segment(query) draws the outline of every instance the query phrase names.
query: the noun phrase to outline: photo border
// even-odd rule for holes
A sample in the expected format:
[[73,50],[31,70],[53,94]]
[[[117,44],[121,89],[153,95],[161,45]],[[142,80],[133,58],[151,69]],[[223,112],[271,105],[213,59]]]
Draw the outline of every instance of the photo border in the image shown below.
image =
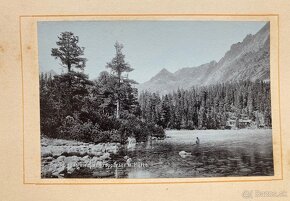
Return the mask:
[[[21,57],[22,92],[22,109],[23,137],[22,141],[23,149],[23,184],[54,185],[88,185],[111,184],[173,184],[196,183],[232,182],[251,182],[283,180],[283,159],[282,144],[281,121],[280,85],[280,75],[279,36],[279,14],[85,14],[83,15],[23,15],[19,16],[19,20]],[[25,92],[27,92],[25,85],[27,78],[24,68],[27,67],[27,56],[32,54],[34,59],[33,62],[39,70],[38,57],[38,48],[35,49],[35,44],[37,44],[37,29],[34,34],[34,38],[30,38],[31,41],[27,42],[24,36],[28,36],[23,29],[24,25],[24,20],[31,19],[35,22],[40,21],[42,19],[47,19],[44,21],[55,21],[56,18],[62,18],[57,20],[63,21],[68,20],[77,21],[84,17],[92,17],[103,18],[101,20],[109,20],[107,18],[130,18],[130,20],[150,20],[143,18],[151,17],[155,20],[161,20],[168,17],[173,18],[178,18],[178,20],[185,20],[181,17],[206,17],[218,17],[217,19],[212,19],[219,21],[219,17],[234,21],[236,20],[229,18],[253,17],[253,21],[255,17],[275,17],[277,25],[277,73],[277,82],[277,96],[278,108],[278,117],[279,143],[280,154],[279,158],[280,174],[275,177],[277,166],[274,167],[274,176],[257,176],[217,177],[195,178],[161,178],[139,179],[96,179],[92,178],[72,179],[67,178],[63,179],[41,179],[40,176],[40,172],[38,172],[39,178],[27,178],[28,169],[27,166],[27,160],[32,161],[30,156],[26,158],[27,149],[26,144],[27,136],[27,120],[25,115],[26,107],[27,106],[25,101],[27,96]],[[271,89],[271,99],[272,111],[273,111],[272,94],[273,96],[272,80],[272,73],[273,67],[270,59]],[[277,159],[274,153],[274,142],[273,145],[273,164]],[[37,97],[39,102],[39,93],[34,93],[33,97]],[[270,32],[272,33],[273,28],[270,24]],[[40,79],[38,71],[36,80]],[[39,146],[40,144],[40,133],[38,134],[39,140]],[[90,19],[81,19],[85,21],[89,21]],[[274,130],[272,127],[272,140]],[[34,26],[29,27],[33,30]],[[49,18],[55,20],[46,20]],[[167,20],[176,20],[167,18]],[[272,51],[272,46],[270,43],[270,47]],[[270,58],[272,58],[271,53],[270,51]],[[199,19],[203,21],[207,19]],[[37,72],[29,72],[32,74]],[[40,151],[40,147],[36,150]],[[273,119],[273,112],[272,113],[272,121]],[[37,89],[38,87],[39,81],[37,84]],[[28,120],[34,120],[33,118]],[[40,152],[38,154],[40,157]]]

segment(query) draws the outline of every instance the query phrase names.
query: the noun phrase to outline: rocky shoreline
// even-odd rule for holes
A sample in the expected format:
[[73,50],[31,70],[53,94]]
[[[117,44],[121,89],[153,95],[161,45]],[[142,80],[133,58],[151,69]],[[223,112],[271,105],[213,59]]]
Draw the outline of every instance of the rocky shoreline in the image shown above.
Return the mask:
[[[167,131],[167,137],[163,140],[158,140],[152,139],[146,142],[138,142],[133,138],[128,138],[127,142],[124,146],[118,143],[105,143],[97,144],[66,140],[41,138],[41,161],[42,169],[41,174],[42,178],[179,178],[208,177],[249,176],[272,176],[274,172],[272,153],[271,134],[271,130],[260,130],[255,130],[219,131],[220,133],[216,131]],[[197,146],[195,143],[196,136],[201,137],[201,144]]]
[[96,177],[104,177],[112,175],[111,171],[106,172],[102,171],[97,171],[97,173],[93,173],[95,169],[101,170],[105,167],[110,167],[109,163],[111,156],[115,154],[119,151],[121,147],[120,143],[98,143],[100,144],[87,143],[69,140],[43,138],[41,138],[41,178],[58,178],[71,177],[69,176],[75,174],[79,171],[85,170],[88,171]]

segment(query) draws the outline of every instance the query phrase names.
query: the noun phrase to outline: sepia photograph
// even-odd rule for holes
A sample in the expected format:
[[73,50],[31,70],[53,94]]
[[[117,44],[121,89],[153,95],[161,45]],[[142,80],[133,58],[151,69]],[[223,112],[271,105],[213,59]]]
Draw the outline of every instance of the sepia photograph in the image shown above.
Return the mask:
[[39,79],[40,127],[41,161],[41,178],[80,178],[113,179],[196,178],[274,176],[272,129],[270,67],[270,21],[170,20],[92,20],[90,21],[37,21],[37,28]]

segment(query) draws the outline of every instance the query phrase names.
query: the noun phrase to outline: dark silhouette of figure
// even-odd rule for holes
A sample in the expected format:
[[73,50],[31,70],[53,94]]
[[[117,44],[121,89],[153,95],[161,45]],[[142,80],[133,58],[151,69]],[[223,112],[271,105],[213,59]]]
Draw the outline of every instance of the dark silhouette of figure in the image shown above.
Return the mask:
[[198,137],[196,139],[196,144],[199,145],[200,143],[200,141]]

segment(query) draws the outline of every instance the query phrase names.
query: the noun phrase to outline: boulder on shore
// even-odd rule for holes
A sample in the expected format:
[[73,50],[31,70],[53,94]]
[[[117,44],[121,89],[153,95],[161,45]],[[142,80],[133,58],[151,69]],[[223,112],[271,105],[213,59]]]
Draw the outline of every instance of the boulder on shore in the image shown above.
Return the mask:
[[184,158],[188,156],[191,156],[191,153],[184,151],[180,151],[179,154],[182,158]]
[[120,143],[108,143],[92,144],[79,142],[70,140],[52,139],[42,138],[42,144],[46,145],[41,147],[42,178],[49,178],[56,177],[61,178],[68,174],[73,174],[80,170],[80,168],[84,167],[96,169],[104,167],[108,163],[111,158],[111,154],[116,153],[120,148]]

